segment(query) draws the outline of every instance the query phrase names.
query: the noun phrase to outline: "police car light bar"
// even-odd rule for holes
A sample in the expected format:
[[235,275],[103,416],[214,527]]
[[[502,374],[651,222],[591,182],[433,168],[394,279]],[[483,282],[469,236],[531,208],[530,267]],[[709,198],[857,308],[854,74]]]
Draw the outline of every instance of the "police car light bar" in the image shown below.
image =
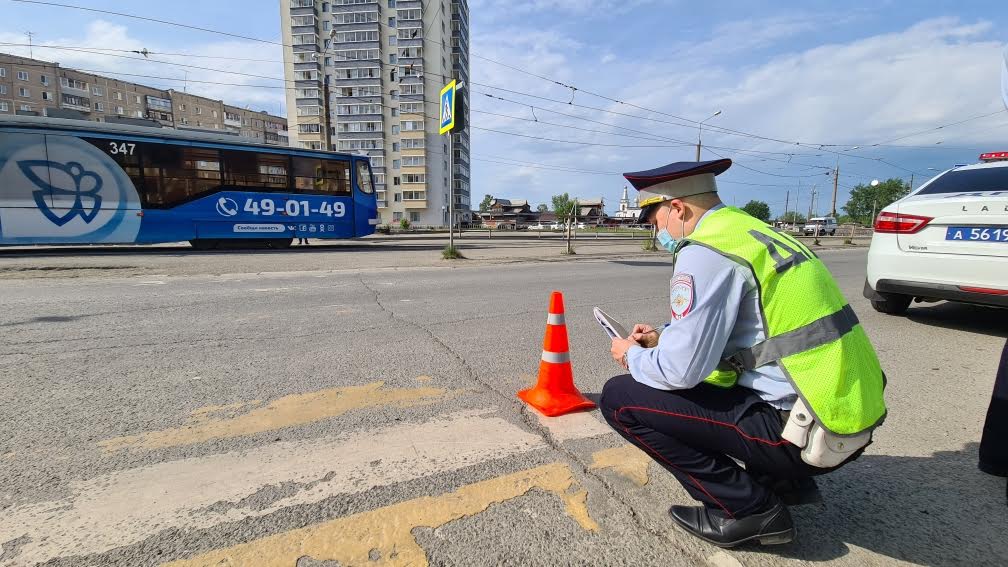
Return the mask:
[[980,154],[979,159],[982,162],[1008,161],[1008,152],[989,152]]

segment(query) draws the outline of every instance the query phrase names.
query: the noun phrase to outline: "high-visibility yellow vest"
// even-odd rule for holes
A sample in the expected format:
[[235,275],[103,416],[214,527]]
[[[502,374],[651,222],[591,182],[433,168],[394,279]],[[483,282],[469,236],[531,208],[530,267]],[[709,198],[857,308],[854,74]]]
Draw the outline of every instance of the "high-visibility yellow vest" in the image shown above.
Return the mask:
[[776,362],[822,427],[840,435],[852,435],[877,426],[885,417],[886,409],[883,397],[884,377],[876,354],[867,336],[825,265],[813,252],[792,236],[778,232],[759,220],[734,207],[726,207],[709,213],[694,233],[677,244],[676,253],[689,244],[705,246],[751,271],[757,283],[766,339],[753,347],[732,354],[706,379],[708,383],[731,388],[740,372]]

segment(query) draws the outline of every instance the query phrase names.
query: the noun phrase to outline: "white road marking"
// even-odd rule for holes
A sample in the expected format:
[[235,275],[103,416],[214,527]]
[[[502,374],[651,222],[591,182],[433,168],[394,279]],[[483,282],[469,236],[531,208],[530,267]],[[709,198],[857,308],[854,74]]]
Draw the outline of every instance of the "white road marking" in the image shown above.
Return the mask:
[[[545,447],[543,439],[499,418],[486,416],[492,409],[447,414],[423,423],[409,423],[332,438],[275,443],[255,449],[180,460],[109,473],[88,480],[71,482],[69,498],[8,508],[0,518],[0,543],[27,535],[30,539],[14,559],[18,565],[44,562],[68,553],[83,555],[100,553],[142,541],[170,528],[193,530],[265,515],[290,506],[314,503],[335,495],[355,493],[528,452]],[[282,498],[259,509],[208,507],[221,501],[235,503],[263,489],[288,482],[316,484],[309,489]],[[329,474],[332,480],[320,482]]]
[[525,405],[525,411],[534,413],[543,427],[545,427],[555,442],[561,442],[576,439],[595,437],[615,433],[610,426],[602,421],[597,411],[581,412],[554,417],[547,417]]

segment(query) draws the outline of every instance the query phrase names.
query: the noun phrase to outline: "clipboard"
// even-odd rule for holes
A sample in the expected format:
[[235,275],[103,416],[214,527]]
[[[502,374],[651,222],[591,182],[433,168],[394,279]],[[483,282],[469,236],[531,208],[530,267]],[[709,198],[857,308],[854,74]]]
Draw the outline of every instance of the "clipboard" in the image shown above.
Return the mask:
[[593,310],[594,316],[605,332],[610,338],[618,338],[625,339],[630,335],[624,326],[596,306]]

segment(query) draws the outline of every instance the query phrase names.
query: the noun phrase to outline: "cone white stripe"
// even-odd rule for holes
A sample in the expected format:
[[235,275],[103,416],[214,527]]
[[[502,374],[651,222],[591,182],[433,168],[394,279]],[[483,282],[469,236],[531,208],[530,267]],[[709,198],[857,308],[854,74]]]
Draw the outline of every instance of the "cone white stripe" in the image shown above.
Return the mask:
[[542,354],[542,361],[555,364],[570,362],[570,357],[569,352],[557,353],[544,350]]
[[565,325],[565,319],[564,314],[554,314],[550,313],[552,314],[548,314],[547,325]]

